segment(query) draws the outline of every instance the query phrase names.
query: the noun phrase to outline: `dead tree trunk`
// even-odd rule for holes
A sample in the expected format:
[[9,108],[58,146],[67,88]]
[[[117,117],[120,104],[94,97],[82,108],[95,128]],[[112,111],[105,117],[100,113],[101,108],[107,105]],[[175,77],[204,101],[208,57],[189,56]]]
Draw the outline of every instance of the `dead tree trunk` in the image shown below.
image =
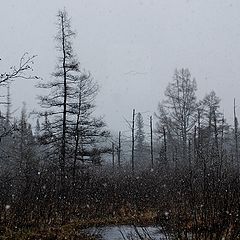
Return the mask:
[[238,122],[236,114],[236,110],[235,97],[234,99],[234,125],[235,141],[235,156],[238,167],[239,167],[239,161],[238,146]]
[[118,166],[120,169],[121,165],[121,131],[119,131],[118,142]]
[[133,109],[132,124],[132,156],[131,160],[132,168],[132,174],[134,175],[135,168],[134,159],[134,149],[135,145],[134,147],[135,139],[134,133],[135,127],[134,128],[135,122],[135,109]]
[[151,164],[152,170],[154,166],[154,162],[153,149],[153,133],[152,120],[152,116],[150,116],[150,138],[151,136],[150,144],[151,158]]

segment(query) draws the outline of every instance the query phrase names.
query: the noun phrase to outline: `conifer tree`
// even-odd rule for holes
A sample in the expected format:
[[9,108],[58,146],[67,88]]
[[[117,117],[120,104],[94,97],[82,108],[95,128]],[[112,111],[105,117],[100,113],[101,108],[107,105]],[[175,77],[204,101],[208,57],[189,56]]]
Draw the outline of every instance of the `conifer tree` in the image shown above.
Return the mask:
[[56,69],[51,79],[46,83],[39,84],[39,87],[48,89],[50,92],[48,95],[40,97],[40,105],[47,110],[40,114],[45,117],[45,125],[42,130],[45,132],[45,143],[50,144],[54,156],[59,163],[60,179],[60,191],[63,192],[66,190],[65,186],[69,173],[69,169],[74,169],[72,173],[74,176],[77,160],[83,160],[83,156],[86,154],[91,157],[91,149],[100,137],[105,135],[103,128],[105,125],[101,119],[93,117],[95,97],[98,91],[98,87],[91,75],[81,71],[79,62],[72,48],[72,41],[75,35],[71,28],[71,23],[67,13],[64,9],[58,12],[57,18],[58,22],[57,27],[58,32],[56,37],[57,49],[59,54]]
[[135,149],[136,155],[135,153],[136,159],[136,164],[139,168],[139,166],[144,167],[147,163],[147,161],[148,159],[146,155],[147,151],[145,141],[144,123],[142,115],[139,111],[136,116],[135,122],[136,122],[135,142]]

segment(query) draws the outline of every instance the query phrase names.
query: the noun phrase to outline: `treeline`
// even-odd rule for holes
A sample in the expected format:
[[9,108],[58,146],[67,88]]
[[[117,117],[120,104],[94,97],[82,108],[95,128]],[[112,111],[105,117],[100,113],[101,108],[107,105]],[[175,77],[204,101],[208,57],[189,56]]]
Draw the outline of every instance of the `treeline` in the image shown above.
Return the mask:
[[[48,82],[41,80],[38,86],[48,91],[47,95],[39,97],[41,111],[35,114],[37,119],[34,130],[29,122],[26,106],[22,108],[20,119],[13,118],[11,111],[11,98],[9,88],[6,98],[6,113],[0,113],[0,147],[1,151],[0,164],[0,205],[1,226],[16,229],[26,227],[68,223],[75,220],[90,220],[98,218],[131,223],[157,222],[168,233],[178,239],[223,239],[238,239],[240,231],[239,212],[240,208],[239,183],[239,144],[238,121],[235,109],[235,100],[233,106],[234,122],[233,126],[229,125],[220,110],[220,100],[213,90],[199,101],[196,96],[197,86],[188,69],[175,70],[172,82],[166,88],[164,100],[160,103],[154,118],[156,125],[152,125],[152,116],[150,120],[150,141],[147,140],[144,121],[141,113],[134,114],[129,136],[131,140],[124,144],[123,135],[120,131],[118,138],[111,137],[102,118],[94,116],[95,102],[98,86],[90,74],[83,70],[72,48],[72,41],[75,34],[72,30],[70,20],[65,10],[57,14],[57,33],[56,38],[58,57],[56,69]],[[17,77],[39,79],[28,74],[32,69],[34,57],[23,55],[19,67],[13,67],[9,73],[0,74],[0,85],[6,86]],[[102,164],[103,158],[112,160],[112,167]],[[128,161],[124,161],[123,155],[129,145],[131,148],[130,154],[124,154]]]
[[239,221],[239,186],[239,168],[238,121],[235,109],[235,99],[232,106],[234,118],[234,122],[233,127],[229,125],[220,110],[220,99],[213,90],[201,100],[197,100],[196,93],[197,88],[195,80],[192,78],[188,69],[175,70],[173,80],[166,89],[165,94],[165,100],[159,104],[157,116],[159,120],[156,130],[161,139],[160,158],[165,165],[166,173],[169,171],[176,176],[167,175],[172,179],[167,191],[171,191],[171,196],[167,197],[166,201],[170,204],[169,209],[171,209],[167,225],[178,233],[178,238],[183,239],[187,239],[191,236],[195,239],[239,239],[240,228]]

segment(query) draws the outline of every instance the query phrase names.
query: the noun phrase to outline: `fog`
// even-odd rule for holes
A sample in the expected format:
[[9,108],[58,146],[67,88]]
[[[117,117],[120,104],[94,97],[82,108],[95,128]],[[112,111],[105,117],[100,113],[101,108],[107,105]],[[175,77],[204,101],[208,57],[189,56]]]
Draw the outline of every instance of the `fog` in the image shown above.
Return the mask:
[[[240,39],[240,2],[236,0],[215,0],[211,1],[185,0],[150,0],[146,1],[134,0],[111,1],[107,0],[100,1],[86,0],[54,0],[48,1],[26,0],[18,1],[10,0],[1,2],[1,43],[0,47],[1,57],[1,70],[6,71],[7,67],[18,63],[19,59],[24,52],[38,55],[34,63],[35,74],[46,80],[50,78],[57,61],[54,37],[56,33],[56,12],[65,7],[72,19],[72,25],[77,34],[74,43],[74,48],[84,69],[91,72],[93,76],[100,86],[100,91],[96,101],[98,114],[103,115],[109,127],[117,131],[127,127],[124,118],[130,119],[132,109],[142,112],[147,112],[146,117],[156,111],[158,103],[163,99],[165,87],[172,78],[175,68],[188,67],[192,75],[196,78],[198,86],[198,94],[200,98],[213,89],[222,100],[221,107],[229,122],[232,122],[232,113],[233,97],[236,97],[237,106],[240,102],[239,93],[240,86],[239,75],[240,63],[239,59],[240,53],[239,43]],[[19,109],[22,101],[26,101],[29,111],[38,108],[36,95],[41,93],[34,88],[35,81],[16,80],[12,86],[13,111]],[[240,114],[240,110],[238,107],[236,112]]]

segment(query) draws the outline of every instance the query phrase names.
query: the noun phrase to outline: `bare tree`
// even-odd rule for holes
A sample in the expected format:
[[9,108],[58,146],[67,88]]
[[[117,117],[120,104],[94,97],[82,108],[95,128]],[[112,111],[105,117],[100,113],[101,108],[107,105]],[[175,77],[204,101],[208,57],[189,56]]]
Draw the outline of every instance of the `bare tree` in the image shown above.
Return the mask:
[[36,76],[33,76],[29,74],[29,71],[32,71],[33,69],[32,67],[34,63],[34,59],[36,58],[36,55],[31,56],[30,57],[28,53],[25,53],[20,59],[18,66],[14,66],[10,67],[10,71],[6,72],[0,74],[0,85],[4,85],[18,78],[27,79],[37,79],[40,77]]
[[188,138],[188,135],[194,127],[197,120],[197,111],[198,103],[196,97],[196,93],[197,87],[195,79],[192,79],[190,73],[188,69],[181,69],[175,71],[174,75],[173,80],[167,87],[165,93],[166,99],[159,104],[158,109],[157,117],[159,118],[158,128],[161,129],[164,127],[167,129],[168,133],[172,135],[173,139],[177,140],[175,144],[177,143],[181,145],[181,150],[182,158],[185,162],[186,158]]

